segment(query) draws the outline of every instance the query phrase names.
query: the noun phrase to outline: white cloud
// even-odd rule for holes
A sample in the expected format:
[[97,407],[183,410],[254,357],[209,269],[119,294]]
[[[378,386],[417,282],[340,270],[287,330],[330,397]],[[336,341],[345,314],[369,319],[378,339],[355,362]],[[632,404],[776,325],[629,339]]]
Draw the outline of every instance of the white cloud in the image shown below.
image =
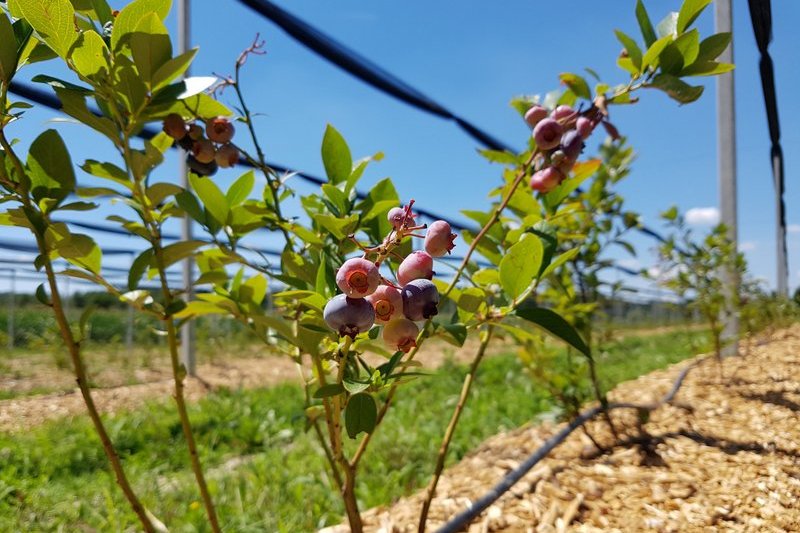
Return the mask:
[[754,251],[757,247],[757,243],[753,241],[745,241],[740,243],[739,243],[738,247],[740,252],[745,252]]
[[695,225],[711,226],[716,224],[719,222],[720,216],[719,209],[715,207],[696,207],[689,209],[686,213],[685,218],[688,224]]
[[800,233],[800,224],[788,224],[787,227],[787,232],[790,233]]

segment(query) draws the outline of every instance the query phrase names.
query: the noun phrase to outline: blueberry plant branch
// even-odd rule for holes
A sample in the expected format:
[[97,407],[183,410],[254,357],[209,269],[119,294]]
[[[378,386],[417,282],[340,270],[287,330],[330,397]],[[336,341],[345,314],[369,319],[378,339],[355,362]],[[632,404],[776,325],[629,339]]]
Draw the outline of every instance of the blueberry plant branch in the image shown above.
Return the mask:
[[[37,167],[35,177],[22,163],[5,134],[6,127],[23,114],[10,112],[15,106],[8,101],[8,88],[15,73],[29,59],[23,55],[27,43],[36,43],[36,37],[18,21],[14,23],[21,31],[17,34],[5,32],[12,27],[5,13],[0,12],[0,24],[3,28],[0,47],[17,50],[13,56],[5,55],[0,63],[0,164],[0,185],[6,192],[0,202],[14,202],[21,206],[18,210],[8,210],[0,216],[2,223],[27,227],[34,236],[39,253],[38,267],[44,269],[50,292],[48,299],[42,285],[37,292],[40,300],[51,308],[62,339],[70,356],[76,381],[94,429],[98,436],[115,477],[116,482],[146,532],[155,532],[156,528],[149,514],[134,491],[124,469],[123,465],[94,402],[81,350],[81,342],[75,335],[67,318],[51,256],[57,252],[47,234],[53,230],[54,225],[43,205],[52,212],[74,184],[69,178],[72,169],[60,174],[53,168]],[[57,186],[55,193],[61,198],[46,204],[42,203],[41,192],[32,191],[30,187],[45,176],[53,180]],[[53,144],[61,141],[56,134],[47,137]],[[67,156],[67,165],[71,164]]]

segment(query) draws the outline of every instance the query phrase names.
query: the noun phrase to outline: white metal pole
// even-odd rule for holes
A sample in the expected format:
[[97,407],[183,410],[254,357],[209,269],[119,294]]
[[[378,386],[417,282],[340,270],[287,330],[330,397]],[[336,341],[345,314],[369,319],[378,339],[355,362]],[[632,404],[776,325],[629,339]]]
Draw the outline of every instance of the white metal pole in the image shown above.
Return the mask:
[[[732,241],[737,243],[737,197],[734,74],[730,72],[717,77],[717,129],[719,185],[721,220],[727,227]],[[724,328],[722,336],[723,346],[722,354],[726,356],[738,354],[738,313],[735,306],[739,283],[735,272],[729,270],[723,273],[726,291],[726,307],[722,314]],[[715,4],[715,32],[732,32],[732,0],[718,0]],[[719,57],[720,62],[733,63],[733,39],[730,45]]]
[[9,269],[10,273],[10,289],[8,305],[7,331],[8,339],[7,338],[8,349],[10,350],[14,349],[15,339],[15,292],[16,270],[12,268],[13,269]]
[[[188,375],[196,376],[195,334],[193,321],[189,320],[183,326],[181,332],[181,360]],[[178,0],[178,55],[186,52],[190,47],[190,0]],[[194,291],[192,286],[194,262],[190,256],[182,262],[182,277],[186,300],[192,300]],[[191,218],[186,215],[182,220],[181,236],[183,241],[190,241],[193,237]],[[188,188],[188,170],[185,159],[185,153],[180,151],[180,163],[179,172],[182,187]],[[187,69],[186,75],[190,74]]]

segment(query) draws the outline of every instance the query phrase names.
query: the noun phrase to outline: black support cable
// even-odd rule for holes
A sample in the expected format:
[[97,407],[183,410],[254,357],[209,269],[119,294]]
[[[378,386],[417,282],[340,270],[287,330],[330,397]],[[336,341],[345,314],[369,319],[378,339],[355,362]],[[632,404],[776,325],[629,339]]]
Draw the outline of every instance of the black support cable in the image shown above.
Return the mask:
[[[785,189],[783,152],[780,142],[780,131],[773,64],[768,48],[772,38],[772,28],[771,5],[770,0],[748,0],[750,15],[755,38],[760,55],[759,67],[771,145],[770,156],[776,196],[778,222],[781,232],[781,242],[777,243],[782,249],[784,263],[783,271],[788,273],[787,258],[786,227],[785,204],[784,199]],[[779,287],[782,282],[778,279]]]
[[[54,110],[61,110],[61,102],[55,95],[32,86],[17,82],[12,82],[9,88],[11,93]],[[278,164],[267,162],[267,166],[279,173],[292,173],[302,180],[317,186],[327,183],[325,179],[303,172],[295,171]],[[448,219],[426,209],[415,206],[414,211],[419,214],[432,220]],[[148,140],[156,136],[160,132],[151,128],[144,128],[136,135],[140,138]],[[478,230],[462,223],[448,220],[452,227],[460,231],[469,231],[476,234]],[[240,159],[237,165],[248,168],[256,168],[252,164],[245,160]],[[357,198],[362,199],[367,198],[367,193],[356,191]],[[94,114],[99,115],[97,111],[90,109]]]
[[484,146],[494,150],[506,150],[516,153],[513,149],[464,119],[460,117],[377,65],[309,24],[267,0],[238,0],[243,4],[270,20],[303,45],[350,74],[370,85],[416,108],[442,118],[456,122],[459,127]]

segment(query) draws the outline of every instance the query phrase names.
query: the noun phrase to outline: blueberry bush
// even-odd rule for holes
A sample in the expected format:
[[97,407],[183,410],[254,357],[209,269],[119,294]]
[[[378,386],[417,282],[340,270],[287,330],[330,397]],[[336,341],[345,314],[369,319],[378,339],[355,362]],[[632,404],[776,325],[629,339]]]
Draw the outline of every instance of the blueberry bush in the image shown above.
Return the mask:
[[[456,235],[444,219],[425,225],[414,212],[414,200],[403,201],[391,179],[381,180],[363,197],[355,189],[370,164],[381,159],[381,153],[355,161],[344,138],[332,125],[325,130],[320,151],[328,180],[316,192],[298,197],[304,217],[286,216],[284,203],[296,194],[288,177],[269,167],[256,132],[240,74],[248,58],[263,52],[258,39],[238,57],[231,78],[182,78],[198,50],[175,55],[164,21],[171,7],[169,0],[135,0],[116,13],[102,0],[8,0],[0,17],[0,223],[29,229],[40,251],[35,263],[48,277],[36,295],[55,317],[89,413],[118,483],[147,532],[164,527],[138,500],[91,397],[81,353],[86,314],[76,324],[68,322],[59,290],[59,275],[89,280],[159,323],[172,361],[175,400],[191,466],[211,530],[222,530],[202,468],[183,393],[185,371],[178,359],[180,327],[202,315],[226,315],[240,322],[265,343],[265,349],[291,357],[303,371],[307,425],[317,435],[353,532],[363,528],[354,488],[359,465],[404,382],[422,377],[414,356],[429,339],[438,338],[461,347],[469,337],[477,338],[477,350],[442,440],[418,527],[424,531],[428,509],[477,371],[492,339],[504,337],[525,345],[535,336],[532,326],[567,344],[594,367],[591,340],[572,306],[591,305],[591,296],[580,303],[569,290],[558,308],[537,296],[567,278],[562,269],[570,263],[576,270],[593,269],[601,239],[620,240],[597,211],[598,202],[610,204],[608,216],[626,218],[611,198],[590,196],[603,185],[603,161],[582,154],[586,141],[600,129],[616,139],[620,136],[609,119],[612,106],[635,104],[642,89],[659,89],[682,105],[700,98],[704,87],[690,85],[685,78],[721,74],[734,66],[715,61],[731,40],[727,33],[702,38],[692,25],[710,0],[689,0],[654,27],[640,0],[635,10],[642,41],[616,31],[623,48],[617,62],[623,72],[622,84],[604,84],[590,68],[585,76],[561,73],[562,88],[543,97],[519,97],[512,102],[532,131],[522,152],[481,151],[487,159],[503,166],[486,210],[463,212],[481,228]],[[34,138],[26,155],[19,153],[10,132],[30,104],[10,101],[8,87],[18,70],[43,61],[57,62],[69,80],[40,74],[32,79],[51,87],[62,104],[62,111],[98,134],[110,148],[79,165],[81,171],[107,182],[103,187],[79,188],[66,141],[52,128]],[[98,199],[117,201],[121,208],[107,219],[143,241],[147,248],[132,261],[126,288],[117,287],[103,277],[101,249],[92,238],[53,218],[56,213],[96,210]],[[175,146],[184,150],[189,173],[189,188],[156,178],[166,151]],[[167,268],[191,256],[198,266],[194,299],[168,281]],[[203,230],[201,238],[166,245],[162,228],[172,220],[188,217]],[[280,261],[273,261],[248,245],[247,236],[266,228],[282,238]],[[250,167],[224,192],[211,177],[241,162]],[[225,91],[235,93],[235,112],[213,97]],[[461,256],[453,271],[439,268],[454,249]],[[140,289],[144,276],[156,281],[159,291]],[[267,186],[255,193],[255,173],[263,174]],[[368,352],[386,359],[373,367],[363,355]],[[53,260],[65,259],[71,267],[56,273]]]

